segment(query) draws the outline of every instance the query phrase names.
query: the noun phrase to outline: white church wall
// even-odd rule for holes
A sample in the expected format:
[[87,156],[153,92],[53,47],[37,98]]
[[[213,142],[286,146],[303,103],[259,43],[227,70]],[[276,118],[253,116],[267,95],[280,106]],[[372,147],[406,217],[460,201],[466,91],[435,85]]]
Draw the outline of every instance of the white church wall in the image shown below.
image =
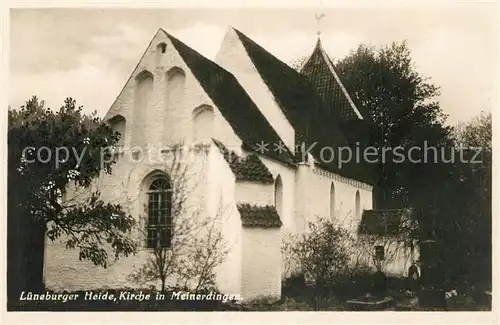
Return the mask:
[[274,206],[274,202],[273,197],[274,197],[273,184],[265,184],[257,182],[243,181],[237,181],[236,184],[236,191],[235,189],[237,203],[246,203],[259,206],[263,206],[270,205]]
[[308,190],[307,185],[309,182],[310,173],[309,172],[309,166],[303,163],[299,163],[295,175],[295,193],[294,191],[295,209],[294,214],[295,228],[297,233],[302,233],[306,230],[307,226],[308,217],[308,211],[306,201],[306,197]]
[[245,227],[243,231],[242,243],[243,253],[242,278],[242,297],[246,300],[261,296],[269,296],[280,297],[281,293],[281,268],[280,264],[275,262],[281,260],[281,240],[279,228],[251,228]]
[[228,253],[222,265],[217,268],[216,275],[216,282],[219,289],[223,292],[229,294],[242,294],[242,235],[241,219],[235,203],[235,178],[228,164],[220,153],[218,148],[212,145],[210,156],[210,165],[207,180],[209,187],[208,193],[211,193],[211,198],[208,203],[210,204],[212,213],[220,215],[221,228]]
[[[295,168],[269,158],[262,156],[261,159],[262,161],[270,171],[276,181],[279,175],[281,182],[281,198],[277,201],[277,193],[272,194],[273,205],[277,204],[276,208],[283,223],[279,233],[280,239],[279,247],[281,248],[283,240],[292,234],[296,234],[301,232],[303,222],[296,219],[298,215],[296,214],[298,201],[296,199],[297,183],[296,176],[299,170]],[[281,260],[281,278],[286,277],[285,271],[287,262],[286,257],[279,251],[279,260]],[[272,190],[275,191],[280,190],[275,185]]]
[[[283,225],[281,229],[283,233],[295,233],[296,229],[295,214],[295,168],[276,161],[261,155],[261,160],[272,174],[275,181],[279,174],[282,180],[283,188],[282,213],[280,216]],[[274,192],[271,196],[272,205],[274,205]]]
[[[372,209],[372,187],[364,183],[352,180],[316,167],[314,168],[307,166],[304,172],[303,185],[306,189],[303,193],[304,217],[308,222],[316,220],[317,217],[330,218],[334,218],[344,227],[353,231],[355,230],[361,219],[361,214],[364,209]],[[335,216],[330,216],[330,205],[331,201],[330,194],[331,184],[334,183],[335,193]],[[359,191],[360,201],[360,212],[356,217],[355,212],[356,191]]]
[[261,78],[258,72],[248,56],[241,42],[233,28],[230,27],[224,38],[221,46],[215,58],[215,62],[230,72],[234,75],[269,122],[271,123],[278,134],[290,150],[295,150],[295,131],[275,101],[273,96]]

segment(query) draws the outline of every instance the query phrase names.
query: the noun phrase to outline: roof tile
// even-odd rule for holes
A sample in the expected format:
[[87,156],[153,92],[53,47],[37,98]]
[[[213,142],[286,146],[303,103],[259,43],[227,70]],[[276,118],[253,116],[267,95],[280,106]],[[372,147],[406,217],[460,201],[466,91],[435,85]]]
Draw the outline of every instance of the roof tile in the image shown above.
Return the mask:
[[[363,109],[363,106],[356,102],[356,98],[352,94],[346,95],[342,89],[343,88],[347,90],[336,70],[334,64],[328,55],[323,51],[320,39],[319,39],[312,54],[301,70],[301,74],[303,74],[315,88],[317,93],[323,100],[329,108],[336,116],[340,116],[342,120],[353,120],[358,119],[355,109],[361,114],[364,120],[373,121],[367,111]],[[334,72],[331,72],[329,65],[333,68]],[[339,81],[333,74],[335,73],[339,79]],[[352,107],[351,100],[354,105],[355,108]],[[325,60],[325,56],[328,61]]]
[[282,223],[278,214],[274,206],[266,205],[268,206],[259,206],[247,204],[238,204],[238,210],[240,214],[243,227],[257,227],[272,228],[281,227]]
[[213,139],[214,142],[228,163],[237,180],[242,181],[253,181],[270,184],[274,183],[274,179],[271,173],[268,169],[257,156],[257,155],[253,153],[244,158],[240,157],[233,151],[229,151],[220,141]]

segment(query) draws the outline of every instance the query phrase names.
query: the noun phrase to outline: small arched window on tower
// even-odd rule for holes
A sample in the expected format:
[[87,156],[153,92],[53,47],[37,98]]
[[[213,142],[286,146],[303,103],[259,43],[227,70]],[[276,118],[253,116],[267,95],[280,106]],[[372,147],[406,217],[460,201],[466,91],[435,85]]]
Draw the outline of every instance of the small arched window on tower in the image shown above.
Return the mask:
[[278,175],[275,181],[274,192],[274,201],[276,210],[278,214],[283,221],[283,185],[282,180],[280,175]]
[[214,128],[214,117],[213,108],[208,105],[201,105],[193,110],[193,136],[195,141],[206,141],[210,140],[213,136]]
[[162,42],[163,43],[159,43],[156,48],[156,64],[157,66],[161,64],[161,59],[163,54],[166,52],[167,44]]
[[335,216],[335,187],[333,182],[332,181],[330,188],[330,218],[334,218]]
[[146,228],[147,232],[147,248],[167,248],[171,246],[173,225],[172,224],[172,189],[170,181],[165,175],[154,179],[151,183],[147,192],[148,200],[148,209],[147,224]]
[[361,216],[360,195],[359,190],[357,190],[355,196],[355,218],[359,220]]

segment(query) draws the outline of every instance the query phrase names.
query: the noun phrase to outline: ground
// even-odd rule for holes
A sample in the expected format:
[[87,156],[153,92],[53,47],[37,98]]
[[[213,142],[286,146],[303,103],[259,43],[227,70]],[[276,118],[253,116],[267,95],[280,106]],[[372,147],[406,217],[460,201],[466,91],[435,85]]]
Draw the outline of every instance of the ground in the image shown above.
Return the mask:
[[[348,311],[346,301],[361,295],[366,281],[362,280],[357,283],[345,284],[323,299],[315,299],[313,288],[309,287],[299,290],[284,292],[280,300],[270,297],[261,297],[244,303],[212,301],[187,301],[166,299],[162,301],[151,300],[142,302],[130,301],[115,302],[111,301],[86,301],[82,300],[70,301],[66,303],[42,301],[24,301],[14,305],[9,305],[8,310],[14,311],[135,311],[139,310],[144,311],[316,311]],[[384,310],[388,311],[435,311],[431,309],[419,308],[416,294],[407,290],[403,279],[391,279],[388,285],[388,295],[394,297],[395,301],[394,305]],[[459,292],[456,296],[447,299],[447,311],[491,311],[491,300],[489,301],[482,296],[472,291]],[[121,290],[133,290],[125,288],[120,290],[94,290],[94,292],[106,291],[118,295]],[[79,290],[80,297],[84,297],[84,292]],[[167,292],[165,296],[170,297],[172,292]],[[150,291],[153,297],[157,291]]]

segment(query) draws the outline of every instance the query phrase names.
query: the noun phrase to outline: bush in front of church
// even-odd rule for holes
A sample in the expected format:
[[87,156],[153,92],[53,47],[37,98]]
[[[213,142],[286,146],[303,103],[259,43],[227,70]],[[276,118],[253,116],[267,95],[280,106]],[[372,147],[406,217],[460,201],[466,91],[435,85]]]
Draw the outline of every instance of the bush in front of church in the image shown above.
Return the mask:
[[351,234],[345,229],[335,224],[332,220],[320,218],[315,222],[310,222],[308,232],[290,237],[284,245],[284,251],[289,264],[297,265],[304,277],[306,283],[312,285],[315,297],[324,297],[330,294],[331,289],[344,279],[349,266],[350,254],[353,246],[354,240]]

